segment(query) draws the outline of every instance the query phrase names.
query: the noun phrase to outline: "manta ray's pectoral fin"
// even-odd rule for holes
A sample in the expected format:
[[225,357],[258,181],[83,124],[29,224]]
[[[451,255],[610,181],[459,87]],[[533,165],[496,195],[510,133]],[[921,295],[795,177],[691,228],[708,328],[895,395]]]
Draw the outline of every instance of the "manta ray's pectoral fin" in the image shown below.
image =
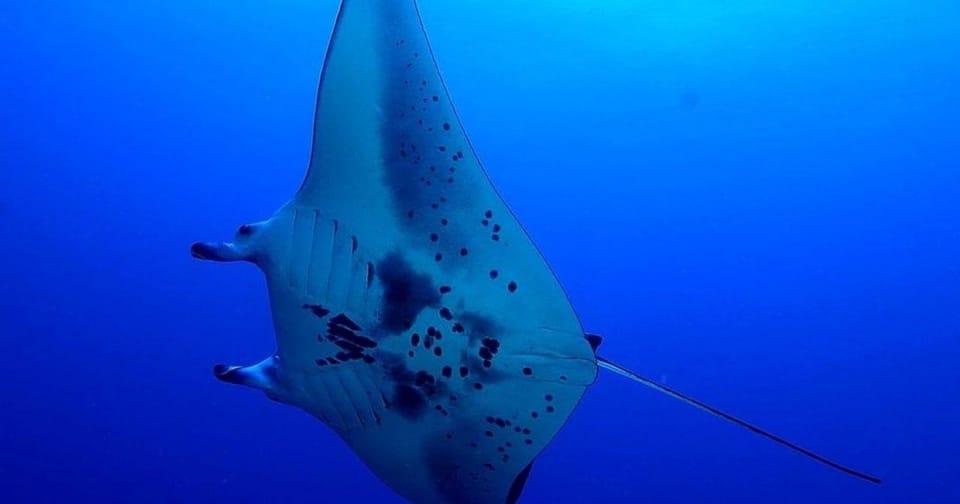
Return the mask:
[[221,381],[228,383],[242,385],[263,391],[270,398],[282,402],[287,402],[284,398],[286,394],[279,378],[276,357],[270,357],[254,365],[248,366],[233,366],[222,364],[216,364],[213,368],[214,376]]

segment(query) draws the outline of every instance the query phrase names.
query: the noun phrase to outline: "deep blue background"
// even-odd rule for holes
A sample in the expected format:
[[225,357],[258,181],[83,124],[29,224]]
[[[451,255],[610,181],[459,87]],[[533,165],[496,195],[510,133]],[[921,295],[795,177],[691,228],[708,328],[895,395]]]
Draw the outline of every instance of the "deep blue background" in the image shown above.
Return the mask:
[[[960,5],[955,0],[667,1],[530,0],[513,2],[422,0],[425,22],[461,115],[490,174],[561,277],[588,328],[605,335],[605,355],[887,481],[881,488],[855,481],[642,387],[605,373],[534,469],[524,502],[960,503]],[[337,1],[34,1],[0,5],[0,402],[0,491],[3,502],[211,502],[331,502],[358,495],[383,502],[398,502],[328,429],[298,410],[273,404],[258,393],[217,383],[209,373],[212,362],[253,363],[273,350],[273,338],[261,275],[253,267],[191,261],[187,249],[192,240],[230,237],[236,225],[268,216],[297,188],[307,160],[315,85]]]

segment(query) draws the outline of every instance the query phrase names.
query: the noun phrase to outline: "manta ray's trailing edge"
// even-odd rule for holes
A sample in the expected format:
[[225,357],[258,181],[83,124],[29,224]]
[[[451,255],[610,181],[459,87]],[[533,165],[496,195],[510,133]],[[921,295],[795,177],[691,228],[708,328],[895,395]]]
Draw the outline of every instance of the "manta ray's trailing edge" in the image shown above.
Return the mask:
[[486,176],[463,130],[439,74],[414,0],[343,0],[326,58],[318,94],[311,164],[298,194],[267,221],[239,227],[234,243],[194,243],[191,253],[200,259],[254,262],[266,275],[277,340],[277,352],[255,366],[215,366],[219,379],[258,388],[275,400],[300,407],[333,428],[386,484],[406,499],[419,503],[512,503],[518,499],[535,458],[561,428],[595,378],[599,365],[644,383],[860,478],[877,479],[838,465],[717,410],[597,357],[598,337],[586,335],[559,282]]

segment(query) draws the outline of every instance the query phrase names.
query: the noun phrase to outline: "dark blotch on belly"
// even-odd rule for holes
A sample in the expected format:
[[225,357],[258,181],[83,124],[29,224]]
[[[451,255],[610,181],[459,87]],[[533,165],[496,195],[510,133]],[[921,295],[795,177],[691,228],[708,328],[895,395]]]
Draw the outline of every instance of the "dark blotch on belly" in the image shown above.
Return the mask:
[[402,416],[409,419],[415,419],[420,417],[425,411],[427,407],[427,402],[419,390],[412,386],[404,384],[396,384],[394,391],[393,399],[391,403],[395,410]]
[[420,312],[426,307],[434,305],[439,301],[438,289],[432,284],[428,276],[415,272],[407,261],[399,253],[391,253],[377,265],[376,272],[384,286],[384,295],[381,306],[381,326],[389,332],[396,333],[410,329],[412,321],[416,319]]

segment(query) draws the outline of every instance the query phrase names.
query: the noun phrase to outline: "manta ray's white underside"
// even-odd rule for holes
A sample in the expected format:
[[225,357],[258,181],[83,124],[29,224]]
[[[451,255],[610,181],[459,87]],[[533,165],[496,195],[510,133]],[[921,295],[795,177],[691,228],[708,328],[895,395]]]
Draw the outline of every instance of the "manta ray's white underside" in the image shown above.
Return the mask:
[[303,408],[336,430],[379,477],[398,493],[415,502],[502,503],[517,499],[532,461],[560,429],[596,375],[597,359],[565,294],[541,255],[494,189],[474,153],[443,85],[413,0],[347,0],[341,7],[321,78],[311,165],[300,191],[268,221],[240,228],[235,243],[195,245],[196,256],[252,260],[266,273],[277,338],[277,354],[254,368],[219,368],[222,378],[257,386],[276,399]]

